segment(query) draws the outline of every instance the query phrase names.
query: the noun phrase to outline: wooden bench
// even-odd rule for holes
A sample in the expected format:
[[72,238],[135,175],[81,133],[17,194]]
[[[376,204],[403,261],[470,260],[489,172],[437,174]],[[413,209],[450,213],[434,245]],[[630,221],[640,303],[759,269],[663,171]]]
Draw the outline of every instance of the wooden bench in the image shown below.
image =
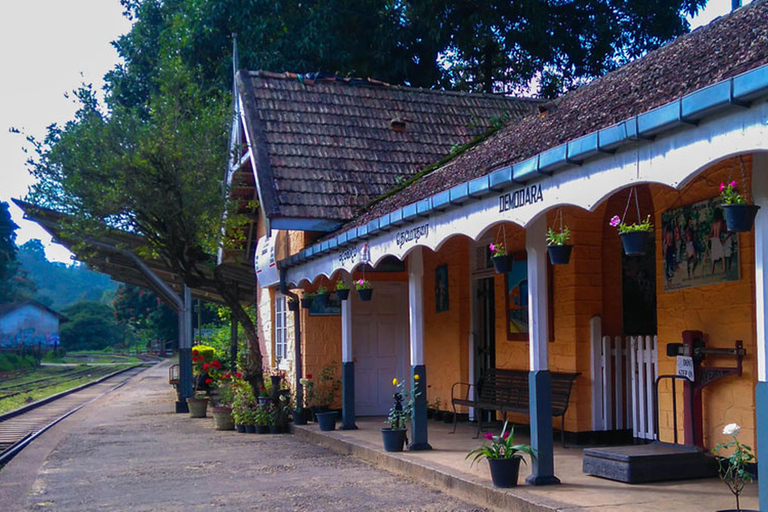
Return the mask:
[[[506,413],[517,413],[530,414],[529,407],[529,372],[521,370],[497,369],[489,369],[483,374],[474,387],[467,383],[458,382],[453,384],[451,391],[451,398],[454,414],[454,428],[452,434],[457,430],[456,405],[476,408],[478,427],[476,439],[482,430],[482,411],[499,411],[503,413],[506,419]],[[564,429],[564,416],[567,410],[573,382],[581,373],[556,373],[551,374],[552,388],[552,417],[561,417],[561,441],[565,448]]]

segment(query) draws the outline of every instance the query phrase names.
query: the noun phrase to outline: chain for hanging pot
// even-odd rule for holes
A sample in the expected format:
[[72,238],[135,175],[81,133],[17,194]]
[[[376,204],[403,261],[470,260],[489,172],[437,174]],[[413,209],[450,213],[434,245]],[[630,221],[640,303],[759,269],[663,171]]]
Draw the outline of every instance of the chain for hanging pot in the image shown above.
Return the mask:
[[551,229],[554,233],[557,223],[558,219],[559,219],[559,233],[563,233],[563,218],[562,209],[558,209],[555,217],[553,221],[553,224]]
[[[494,252],[498,250],[498,247],[501,247],[503,250],[504,255],[507,253],[506,236],[505,225],[506,224],[502,223],[497,230],[496,236],[494,240],[496,244],[496,249],[494,249]],[[501,242],[499,242],[500,234],[501,236]]]
[[634,186],[630,190],[626,207],[623,214],[621,223],[626,226],[626,216],[631,203],[632,196],[634,194],[636,205],[638,220],[638,224],[641,224],[643,222],[641,217],[639,205],[639,200],[638,195]]

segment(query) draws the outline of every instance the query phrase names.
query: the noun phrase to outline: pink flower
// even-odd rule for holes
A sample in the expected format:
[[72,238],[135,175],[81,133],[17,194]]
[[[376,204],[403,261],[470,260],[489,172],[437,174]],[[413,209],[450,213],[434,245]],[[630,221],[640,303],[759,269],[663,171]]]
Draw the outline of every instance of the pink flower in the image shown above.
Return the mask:
[[489,432],[485,434],[485,439],[487,440],[491,440],[493,439],[493,435]]
[[489,248],[491,251],[495,251],[496,249],[495,245],[492,242],[489,246]]
[[504,432],[503,436],[501,437],[506,440],[509,437],[510,433],[508,432]]
[[360,279],[357,284],[361,286],[364,285],[364,280],[362,279]]
[[610,226],[614,227],[618,226],[621,222],[621,219],[619,218],[620,217],[616,215],[612,217],[610,221]]
[[720,192],[724,192],[722,191],[724,190],[726,186],[724,182],[721,182],[719,189]]
[[735,188],[737,187],[737,182],[735,181],[731,181],[729,184],[730,187]]

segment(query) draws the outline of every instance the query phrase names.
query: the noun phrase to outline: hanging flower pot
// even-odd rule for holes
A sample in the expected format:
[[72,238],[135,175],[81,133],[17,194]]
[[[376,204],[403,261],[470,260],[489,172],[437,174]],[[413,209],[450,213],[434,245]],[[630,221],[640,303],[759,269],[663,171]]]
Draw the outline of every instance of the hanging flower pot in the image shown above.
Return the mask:
[[289,311],[297,311],[299,306],[298,301],[297,301],[293,299],[289,299],[287,305],[288,303],[288,307]]
[[310,309],[313,302],[315,298],[315,295],[313,294],[308,293],[303,296],[300,300],[301,300],[301,305],[303,309]]
[[507,273],[511,271],[513,266],[513,258],[511,255],[503,254],[505,255],[493,256],[491,258],[496,273],[503,274]]
[[633,231],[620,234],[624,251],[626,255],[632,256],[637,255],[645,255],[646,242],[647,236],[649,232],[645,231]]
[[546,238],[549,256],[550,260],[553,265],[568,265],[571,253],[573,246],[565,243],[570,239],[570,232],[568,226],[563,226],[562,219],[562,214],[559,210],[558,214],[560,217],[560,230],[556,231],[551,228],[548,229]]
[[573,247],[572,245],[549,245],[547,246],[550,262],[554,265],[568,265]]
[[327,304],[328,296],[329,294],[327,290],[324,286],[318,287],[314,301],[318,303],[320,308],[324,308]]
[[343,289],[338,289],[336,290],[336,294],[339,299],[339,300],[344,301],[348,299],[350,292],[351,291],[347,288]]
[[370,301],[372,297],[373,290],[370,282],[364,279],[359,279],[355,284],[355,286],[361,301]]
[[750,232],[753,228],[754,220],[760,207],[752,204],[722,204],[725,218],[727,230],[730,232]]

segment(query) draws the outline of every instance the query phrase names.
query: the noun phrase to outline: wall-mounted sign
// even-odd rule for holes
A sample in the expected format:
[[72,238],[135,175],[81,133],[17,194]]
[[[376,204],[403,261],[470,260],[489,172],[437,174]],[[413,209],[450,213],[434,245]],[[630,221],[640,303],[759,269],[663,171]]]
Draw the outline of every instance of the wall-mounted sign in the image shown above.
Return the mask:
[[677,376],[683,377],[687,377],[690,381],[694,382],[694,364],[692,356],[677,356]]
[[256,275],[260,287],[265,287],[275,285],[279,283],[279,275],[275,259],[275,243],[276,237],[262,237],[258,240],[254,263]]
[[396,242],[399,248],[408,243],[417,243],[420,238],[428,236],[429,232],[429,223],[425,223],[396,233]]
[[357,246],[356,244],[341,250],[338,253],[338,259],[341,266],[344,266],[348,261],[354,264],[356,262],[358,255]]
[[511,192],[500,195],[498,199],[499,203],[499,213],[501,213],[514,209],[539,202],[544,200],[541,183],[522,188]]

